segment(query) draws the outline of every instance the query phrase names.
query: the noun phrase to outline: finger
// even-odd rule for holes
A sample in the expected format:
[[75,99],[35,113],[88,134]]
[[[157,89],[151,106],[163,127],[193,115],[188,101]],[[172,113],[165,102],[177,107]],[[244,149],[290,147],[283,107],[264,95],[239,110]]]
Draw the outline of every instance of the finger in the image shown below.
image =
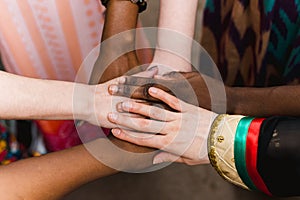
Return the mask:
[[155,106],[151,106],[141,103],[137,103],[133,101],[126,101],[121,104],[123,110],[129,112],[146,116],[151,118],[152,119],[163,121],[173,121],[177,119],[178,117],[177,113],[172,112],[159,108]]
[[107,85],[114,85],[123,84],[127,81],[126,80],[125,76],[121,76],[119,77],[118,77],[106,82]]
[[[144,105],[155,106],[155,107],[170,111],[174,112],[175,110],[171,108],[171,107],[166,104],[162,102],[153,102],[141,100],[136,100],[133,102],[144,104]],[[117,111],[122,113],[123,112],[129,112],[124,110],[123,110],[122,106],[122,102],[119,102],[117,105]]]
[[[173,83],[168,80],[163,80],[151,78],[140,77],[134,76],[126,76],[125,79],[126,79],[124,84],[129,85],[141,86],[151,84],[155,84],[164,86],[168,88],[170,88],[171,87]],[[154,76],[159,76],[157,75],[156,75]]]
[[122,105],[120,103],[120,108],[118,105],[117,107],[117,111],[123,114],[124,116],[134,118],[147,118],[145,116],[138,114],[133,113],[129,113],[126,111],[122,109]]
[[150,86],[141,86],[123,85],[110,85],[108,89],[109,93],[112,95],[122,96],[134,99],[145,100],[153,102],[159,102],[161,101],[149,95],[147,90],[148,90]]
[[163,75],[164,78],[169,79],[179,79],[184,77],[182,76],[181,73],[174,71],[167,73]]
[[125,96],[126,97],[135,99],[139,99],[156,102],[160,102],[160,100],[149,95],[148,91],[150,87],[156,87],[168,92],[173,95],[173,93],[167,88],[161,85],[152,84],[148,84],[143,86],[123,85],[110,85],[108,90],[111,95]]
[[156,135],[144,133],[137,132],[121,129],[115,128],[117,129],[112,129],[112,134],[116,137],[122,140],[124,140],[137,145],[150,147],[159,149],[160,148],[164,145],[163,144],[164,137],[160,135]]
[[154,79],[163,80],[173,80],[173,78],[168,77],[164,75],[156,75],[155,74]]
[[126,76],[125,79],[125,84],[130,85],[141,86],[149,84],[154,84],[155,82],[156,81],[152,78],[143,77],[133,76]]
[[149,78],[153,78],[155,74],[156,75],[158,72],[158,68],[159,67],[155,66],[153,67],[152,67],[147,70],[134,74],[131,76],[142,77]]
[[126,116],[125,116],[120,113],[109,113],[108,116],[109,121],[113,123],[121,126],[124,127],[138,131],[144,132],[155,133],[159,133],[163,134],[168,133],[167,122],[163,122],[154,120],[137,118],[133,118]]
[[151,87],[148,91],[150,95],[154,97],[155,98],[159,99],[168,105],[172,108],[176,110],[181,112],[186,110],[187,104],[175,97],[176,96],[171,95],[160,89],[159,88]]

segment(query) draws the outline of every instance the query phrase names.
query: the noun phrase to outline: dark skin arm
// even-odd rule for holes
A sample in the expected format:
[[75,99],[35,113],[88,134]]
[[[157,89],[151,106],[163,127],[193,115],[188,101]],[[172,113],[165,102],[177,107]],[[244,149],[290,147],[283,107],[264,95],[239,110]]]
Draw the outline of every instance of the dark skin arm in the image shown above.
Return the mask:
[[[27,199],[34,200],[46,199],[49,200],[56,200],[61,198],[68,193],[82,185],[94,180],[117,173],[118,171],[103,164],[90,154],[87,150],[85,146],[82,145],[65,150],[48,154],[43,156],[21,160],[5,166],[0,166],[0,190],[2,199],[11,200]],[[113,155],[111,150],[105,151],[101,148],[108,139],[98,139],[87,144],[88,148],[99,148],[99,156],[104,158],[111,159],[125,169],[129,169],[136,170],[145,168],[152,165],[152,156],[150,155],[143,160],[137,160],[133,157],[127,157],[125,161],[120,155]],[[110,140],[117,146],[130,152],[143,153],[152,151],[152,149],[141,147],[113,138]]]
[[[254,116],[268,116],[279,115],[300,116],[300,86],[284,86],[260,88],[242,87],[231,87],[225,86],[226,100],[227,109],[226,112],[232,114],[240,114]],[[172,94],[177,93],[177,97],[191,104],[196,105],[211,110],[211,97],[208,91],[207,82],[215,88],[221,88],[220,86],[221,82],[200,74],[197,72],[190,72],[186,73],[180,72],[182,73],[171,73],[168,77],[167,75],[168,80],[153,79],[134,77],[126,77],[126,81],[124,85],[119,85],[117,90],[113,91],[110,86],[110,92],[118,95],[153,101],[158,101],[150,97],[147,90],[151,85],[162,89]],[[186,86],[187,82],[194,91],[197,98],[196,103],[194,96],[189,95],[190,91],[187,91]]]
[[[110,0],[108,3],[106,13],[104,28],[102,37],[100,42],[107,41],[101,45],[101,52],[95,64],[92,74],[91,83],[93,84],[106,82],[107,81],[120,76],[124,74],[134,67],[138,66],[138,59],[135,51],[127,51],[127,49],[132,49],[135,45],[135,32],[133,31],[126,32],[126,34],[119,35],[117,39],[106,40],[122,32],[136,28],[138,17],[138,6],[135,4],[127,0]],[[127,52],[126,54],[120,55],[116,52]],[[110,61],[114,61],[111,64]]]

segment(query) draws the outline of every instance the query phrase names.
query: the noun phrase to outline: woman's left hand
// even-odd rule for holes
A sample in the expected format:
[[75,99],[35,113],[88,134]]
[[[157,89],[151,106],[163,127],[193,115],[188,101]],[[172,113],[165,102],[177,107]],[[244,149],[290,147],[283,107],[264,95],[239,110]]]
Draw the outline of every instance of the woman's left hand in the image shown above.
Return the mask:
[[[135,101],[125,101],[120,104],[121,111],[108,114],[108,119],[112,122],[122,127],[126,127],[129,129],[119,128],[114,128],[112,131],[115,137],[135,144],[159,149],[163,151],[156,155],[153,161],[154,165],[163,162],[178,162],[185,163],[189,165],[204,164],[209,163],[209,160],[207,150],[207,140],[211,125],[217,114],[195,106],[188,104],[165,92],[157,88],[151,87],[149,90],[149,94],[155,98],[159,99],[167,104],[172,108],[179,112],[174,112],[166,110],[153,106],[146,105]],[[150,119],[142,118],[133,118],[127,115],[126,112],[138,114],[148,117]]]

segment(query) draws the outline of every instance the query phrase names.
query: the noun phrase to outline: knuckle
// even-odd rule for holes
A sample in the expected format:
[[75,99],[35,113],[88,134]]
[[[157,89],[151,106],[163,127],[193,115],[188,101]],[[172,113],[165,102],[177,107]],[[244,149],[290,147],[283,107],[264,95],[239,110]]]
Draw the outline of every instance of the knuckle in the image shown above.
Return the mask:
[[150,124],[149,120],[141,120],[139,123],[140,128],[143,129],[148,129],[148,128]]

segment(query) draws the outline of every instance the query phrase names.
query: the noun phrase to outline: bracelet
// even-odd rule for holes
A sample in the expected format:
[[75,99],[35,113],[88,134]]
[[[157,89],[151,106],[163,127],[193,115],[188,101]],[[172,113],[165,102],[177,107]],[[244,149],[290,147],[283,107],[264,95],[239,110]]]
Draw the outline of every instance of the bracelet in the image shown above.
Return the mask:
[[244,116],[238,115],[231,115],[223,114],[217,116],[212,125],[208,139],[208,151],[209,157],[211,164],[219,174],[222,177],[226,180],[245,189],[249,189],[244,183],[241,179],[238,173],[235,165],[234,154],[234,143],[236,130],[239,122]]
[[254,118],[252,117],[243,117],[239,122],[236,131],[234,143],[234,156],[235,158],[237,171],[239,175],[242,180],[250,189],[251,190],[257,190],[257,189],[249,175],[248,172],[246,164],[246,144],[249,127],[252,122]]
[[[139,11],[138,12],[140,13],[146,10],[147,6],[147,0],[128,0],[135,4],[139,7]],[[109,1],[110,0],[101,0],[103,6],[107,7],[107,5]]]

